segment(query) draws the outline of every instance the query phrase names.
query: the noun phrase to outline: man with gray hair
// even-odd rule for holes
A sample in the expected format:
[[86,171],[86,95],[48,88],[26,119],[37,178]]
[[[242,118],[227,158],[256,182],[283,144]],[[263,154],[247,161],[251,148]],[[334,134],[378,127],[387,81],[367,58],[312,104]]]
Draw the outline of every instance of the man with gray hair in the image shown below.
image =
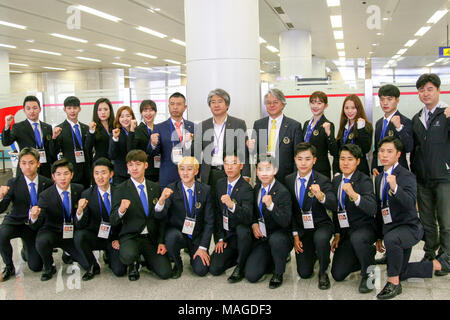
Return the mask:
[[303,137],[301,124],[295,120],[287,117],[283,115],[283,110],[286,104],[285,96],[281,90],[273,88],[264,96],[264,103],[269,116],[255,121],[253,128],[252,139],[247,140],[247,146],[252,154],[256,153],[258,162],[269,154],[277,160],[279,168],[275,178],[283,184],[285,183],[284,177],[296,170],[294,159],[294,152],[296,145],[303,141]]
[[[202,144],[203,160],[200,167],[200,171],[199,175],[202,182],[211,186],[211,194],[215,195],[216,191],[216,184],[219,179],[226,177],[224,170],[223,160],[225,155],[236,153],[240,160],[244,164],[242,175],[248,183],[251,177],[248,152],[245,142],[247,138],[246,133],[247,129],[245,121],[231,116],[227,114],[230,104],[230,96],[225,90],[217,88],[209,92],[207,99],[208,106],[209,106],[213,116],[201,123],[202,133]],[[215,203],[216,216],[219,216],[219,206],[221,209],[221,204]],[[216,240],[217,230],[214,230],[214,239]]]

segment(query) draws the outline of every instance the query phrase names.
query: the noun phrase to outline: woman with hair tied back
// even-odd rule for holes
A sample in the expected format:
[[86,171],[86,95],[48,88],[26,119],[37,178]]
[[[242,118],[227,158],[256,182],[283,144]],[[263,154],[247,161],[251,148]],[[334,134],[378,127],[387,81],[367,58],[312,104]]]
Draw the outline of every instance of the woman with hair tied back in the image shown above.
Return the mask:
[[128,106],[123,106],[118,109],[114,123],[114,128],[110,139],[109,148],[109,158],[113,161],[114,169],[113,184],[117,185],[128,179],[129,175],[126,163],[126,156],[133,148],[134,133],[137,123],[132,109]]
[[[370,177],[370,171],[366,155],[370,151],[372,144],[373,127],[367,117],[362,103],[359,97],[355,94],[351,94],[346,97],[343,103],[340,120],[340,125],[336,139],[338,150],[344,145],[349,143],[358,145],[361,149],[362,153],[362,157],[359,165],[357,169]],[[331,153],[334,157],[333,164],[333,173],[336,174],[340,172],[339,163],[339,152]]]
[[89,132],[86,138],[86,146],[90,154],[94,154],[92,162],[93,162],[102,157],[110,158],[108,154],[110,136],[113,129],[114,120],[115,120],[113,108],[109,99],[105,98],[100,98],[94,103],[93,116],[92,120],[89,124]]

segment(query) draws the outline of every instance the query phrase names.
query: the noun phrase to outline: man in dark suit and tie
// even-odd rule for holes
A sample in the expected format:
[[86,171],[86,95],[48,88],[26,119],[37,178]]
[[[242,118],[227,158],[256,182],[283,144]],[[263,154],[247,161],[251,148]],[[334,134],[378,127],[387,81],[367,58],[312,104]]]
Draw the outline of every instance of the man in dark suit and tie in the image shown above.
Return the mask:
[[2,281],[5,281],[15,274],[15,269],[12,258],[13,250],[10,241],[15,238],[20,237],[23,242],[27,252],[28,261],[28,266],[32,271],[37,272],[42,270],[42,260],[35,248],[36,232],[29,227],[28,216],[30,207],[37,205],[39,194],[53,184],[51,180],[42,175],[38,175],[39,162],[40,156],[38,150],[28,147],[24,147],[19,154],[19,165],[23,174],[9,180],[7,186],[0,186],[0,213],[3,213],[12,201],[13,205],[11,211],[6,215],[0,228],[0,252],[2,256],[5,267],[2,274]]
[[113,166],[110,160],[106,158],[98,158],[93,165],[93,176],[96,185],[84,190],[79,201],[76,216],[77,220],[74,238],[75,246],[89,263],[90,267],[88,271],[83,275],[82,280],[85,281],[91,280],[95,275],[100,273],[100,267],[97,263],[92,250],[102,250],[106,251],[109,265],[115,275],[119,277],[125,275],[127,268],[119,259],[119,236],[120,226],[112,228],[110,222],[111,207],[111,202],[117,191],[117,187],[110,185],[110,179],[114,176]]
[[200,182],[195,182],[195,177],[198,173],[199,169],[199,164],[196,158],[192,157],[183,157],[178,165],[178,170],[181,180],[172,183],[164,189],[158,202],[155,208],[155,214],[158,218],[168,220],[168,226],[165,239],[166,246],[169,254],[175,263],[172,273],[172,278],[176,279],[180,277],[183,271],[183,264],[180,253],[180,249],[187,248],[190,258],[190,263],[195,273],[200,276],[205,276],[208,272],[210,264],[210,257],[208,253],[213,230],[214,216],[212,197],[209,186]]
[[247,261],[245,268],[245,277],[248,281],[253,283],[262,278],[265,273],[272,272],[273,275],[269,283],[269,288],[274,289],[282,285],[286,264],[286,258],[292,249],[292,241],[289,235],[289,229],[291,221],[292,209],[292,205],[289,193],[285,186],[275,179],[277,160],[268,155],[267,157],[261,159],[257,166],[257,175],[260,182],[254,187],[254,206],[252,222],[252,228],[254,239],[253,247]]
[[244,279],[245,264],[252,246],[251,226],[253,214],[253,190],[249,183],[245,181],[241,175],[241,171],[244,165],[241,161],[236,153],[225,156],[223,161],[225,172],[228,178],[223,178],[218,181],[216,185],[216,195],[218,207],[216,211],[216,222],[218,233],[218,240],[211,258],[210,273],[216,276],[221,274],[230,267],[237,265],[227,282],[234,283]]
[[63,157],[70,161],[74,167],[74,173],[73,182],[81,184],[86,188],[90,187],[91,181],[90,162],[91,156],[88,151],[86,143],[86,137],[89,131],[89,126],[78,121],[78,116],[81,110],[80,101],[77,97],[71,96],[64,99],[64,110],[67,115],[67,120],[66,120],[53,129],[53,142],[51,145],[52,154],[54,158],[59,158]]
[[[14,116],[8,115],[5,119],[5,125],[2,136],[2,143],[5,147],[11,145],[15,142],[17,142],[20,150],[26,147],[37,148],[40,155],[40,164],[38,173],[47,177],[47,178],[51,178],[51,165],[55,159],[50,152],[50,145],[52,138],[52,126],[39,120],[39,115],[41,111],[40,101],[34,96],[28,96],[24,99],[23,106],[27,119],[14,125],[11,130],[10,126],[14,120]],[[17,175],[20,175],[20,165],[17,169]]]
[[119,185],[113,198],[112,212],[110,218],[111,225],[115,227],[121,225],[121,230],[119,234],[119,241],[120,245],[119,256],[123,264],[129,267],[129,271],[128,276],[130,281],[135,281],[139,279],[139,259],[142,254],[148,268],[155,272],[160,279],[166,279],[170,277],[171,273],[171,269],[166,247],[164,243],[164,238],[166,231],[166,221],[157,217],[155,213],[155,206],[161,194],[159,185],[145,178],[145,171],[148,167],[147,154],[141,150],[131,150],[126,157],[127,167],[130,174],[130,178]]
[[416,206],[417,183],[414,175],[398,163],[403,146],[400,140],[394,137],[385,137],[379,144],[378,156],[384,167],[383,172],[375,178],[375,190],[377,202],[377,251],[382,252],[386,251],[387,259],[387,273],[388,279],[386,285],[377,296],[378,299],[391,299],[402,293],[402,287],[400,282],[409,278],[431,278],[434,271],[450,272],[450,255],[443,252],[434,260],[409,263],[412,247],[422,239],[424,233],[424,229],[418,217]]
[[380,100],[380,105],[384,113],[384,117],[379,119],[376,123],[375,130],[375,143],[372,164],[372,172],[375,177],[383,170],[383,166],[379,165],[379,161],[377,156],[378,150],[378,143],[386,136],[393,136],[401,140],[404,147],[399,163],[408,170],[409,168],[406,157],[406,153],[412,152],[414,146],[413,141],[412,123],[410,119],[401,114],[397,109],[400,98],[400,91],[395,85],[387,84],[379,88],[378,92],[378,96]]
[[187,108],[186,104],[186,100],[183,94],[176,92],[169,97],[169,107],[170,119],[156,125],[154,131],[151,135],[150,143],[147,148],[147,152],[152,158],[156,155],[160,155],[161,161],[159,176],[159,182],[162,189],[171,183],[179,180],[177,165],[182,157],[194,155],[193,151],[194,123],[183,119],[183,114]]
[[286,104],[286,100],[283,93],[277,89],[270,89],[263,99],[269,116],[256,121],[253,126],[253,130],[252,139],[247,141],[247,145],[250,152],[253,156],[256,152],[257,159],[264,158],[269,154],[280,163],[277,164],[278,170],[275,177],[277,181],[283,184],[285,176],[295,171],[294,155],[294,151],[297,144],[303,141],[303,137],[301,124],[295,120],[287,117],[283,114],[283,110]]
[[297,265],[297,271],[300,277],[304,279],[312,276],[316,257],[319,261],[319,280],[318,287],[322,290],[330,289],[330,283],[327,272],[330,261],[330,240],[334,230],[331,215],[328,214],[327,210],[334,210],[337,206],[336,196],[333,192],[330,180],[324,175],[312,169],[317,160],[317,152],[315,146],[307,142],[298,144],[295,151],[295,160],[297,172],[291,174],[286,177],[286,185],[290,193],[293,204],[292,230],[293,234]]
[[346,144],[341,147],[339,155],[340,174],[336,175],[332,182],[333,192],[338,200],[338,206],[333,209],[334,236],[330,250],[334,253],[331,271],[333,278],[337,281],[343,281],[350,273],[361,270],[361,279],[359,287],[359,293],[367,293],[373,291],[373,283],[374,277],[368,267],[374,264],[376,233],[375,223],[376,201],[371,178],[357,170],[363,155],[361,148],[355,144]]
[[89,268],[89,264],[80,253],[76,250],[73,239],[75,215],[80,197],[83,190],[83,186],[79,184],[71,183],[74,173],[73,165],[67,160],[63,158],[54,162],[52,166],[52,177],[55,183],[52,187],[48,188],[39,195],[38,204],[32,207],[29,215],[30,223],[34,229],[38,231],[36,239],[36,248],[43,261],[44,266],[44,270],[40,281],[47,281],[56,273],[52,253],[54,248],[60,248],[69,253],[72,258],[79,263],[87,271]]

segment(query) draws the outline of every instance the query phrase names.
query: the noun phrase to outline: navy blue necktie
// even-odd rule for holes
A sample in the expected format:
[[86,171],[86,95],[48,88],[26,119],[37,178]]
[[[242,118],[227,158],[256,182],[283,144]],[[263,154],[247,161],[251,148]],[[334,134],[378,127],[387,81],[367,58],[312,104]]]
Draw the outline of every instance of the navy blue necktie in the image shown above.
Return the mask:
[[299,193],[298,198],[298,202],[301,209],[302,209],[303,203],[304,198],[306,190],[306,185],[305,187],[306,179],[304,178],[299,178],[301,182],[300,192]]
[[144,185],[142,184],[137,187],[141,190],[140,193],[140,199],[144,209],[146,216],[150,215],[149,214],[148,202],[144,189]]
[[233,186],[230,184],[228,184],[228,192],[227,192],[230,197],[231,197],[232,190]]
[[108,216],[110,216],[111,208],[110,202],[108,197],[109,195],[106,191],[103,195],[104,204],[108,214]]
[[388,124],[388,120],[386,119],[384,119],[383,124],[382,130],[380,138],[380,141],[384,138],[385,134]]
[[389,186],[387,179],[388,173],[385,172],[384,175],[384,185],[382,194],[382,198],[383,204],[386,204],[387,202],[387,197]]
[[69,195],[68,197],[69,193],[68,191],[64,191],[62,192],[63,196],[63,206],[65,210],[66,214],[66,218],[70,219],[71,215],[70,204]]
[[82,148],[82,139],[80,131],[78,127],[78,124],[75,124],[74,126],[75,130],[75,134],[78,142],[79,143],[79,147]]
[[[341,208],[344,209],[345,205],[345,199],[346,193],[343,189],[342,191],[341,194]],[[344,178],[343,177],[344,183],[349,183],[350,179]]]
[[192,210],[193,203],[194,201],[193,197],[193,193],[192,189],[188,189],[187,192],[188,190],[188,196],[189,208],[191,215],[193,211]]
[[31,207],[36,206],[38,202],[36,189],[35,188],[35,184],[36,183],[32,182],[30,184],[29,182],[30,190],[30,203]]
[[266,192],[265,188],[262,187],[261,190],[261,196],[259,204],[259,209],[261,217],[263,217],[262,211],[262,207],[263,203],[262,200],[266,194]]
[[35,139],[37,148],[43,148],[43,144],[41,136],[39,131],[38,128],[39,123],[33,123],[34,127],[35,125],[34,131]]
[[427,128],[428,129],[431,125],[432,113],[430,110],[428,113]]

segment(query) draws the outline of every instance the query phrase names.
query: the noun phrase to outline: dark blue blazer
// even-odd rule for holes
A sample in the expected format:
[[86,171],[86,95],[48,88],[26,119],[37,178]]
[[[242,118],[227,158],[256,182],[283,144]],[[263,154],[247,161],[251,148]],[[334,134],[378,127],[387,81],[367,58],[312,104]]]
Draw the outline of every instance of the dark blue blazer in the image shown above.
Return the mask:
[[[177,165],[172,162],[171,155],[173,147],[180,144],[175,128],[171,123],[171,117],[169,119],[154,126],[154,133],[159,133],[159,142],[155,149],[152,149],[151,142],[149,142],[147,149],[147,153],[152,157],[159,154],[161,157],[161,162],[159,176],[159,182],[162,189],[171,183],[180,180]],[[185,132],[189,132],[194,134],[194,123],[183,119]],[[189,149],[183,148],[183,156],[194,156],[193,150],[194,142],[193,140]]]

